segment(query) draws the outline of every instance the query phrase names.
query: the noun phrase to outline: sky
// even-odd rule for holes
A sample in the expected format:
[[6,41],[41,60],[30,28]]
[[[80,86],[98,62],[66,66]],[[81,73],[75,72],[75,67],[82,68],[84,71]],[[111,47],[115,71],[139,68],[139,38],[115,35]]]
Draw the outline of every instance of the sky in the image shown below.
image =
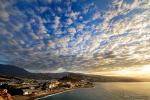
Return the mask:
[[[142,69],[146,69],[150,72],[150,8],[150,0],[0,0],[0,63],[14,65],[27,70],[31,72],[40,72],[44,73],[51,72],[66,72],[66,71],[96,74],[112,75],[121,74],[125,75],[133,73],[137,73]],[[126,71],[129,73],[125,73]]]

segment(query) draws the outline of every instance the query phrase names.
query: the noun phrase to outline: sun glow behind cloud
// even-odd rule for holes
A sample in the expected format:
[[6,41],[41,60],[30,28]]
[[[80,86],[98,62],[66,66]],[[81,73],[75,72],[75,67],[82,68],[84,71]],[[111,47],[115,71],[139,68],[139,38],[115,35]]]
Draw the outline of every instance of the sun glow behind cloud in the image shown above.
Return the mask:
[[134,67],[124,68],[117,70],[104,72],[90,73],[92,74],[96,74],[110,76],[120,76],[131,77],[144,78],[142,77],[149,78],[150,76],[150,65],[144,65],[142,66],[138,66]]

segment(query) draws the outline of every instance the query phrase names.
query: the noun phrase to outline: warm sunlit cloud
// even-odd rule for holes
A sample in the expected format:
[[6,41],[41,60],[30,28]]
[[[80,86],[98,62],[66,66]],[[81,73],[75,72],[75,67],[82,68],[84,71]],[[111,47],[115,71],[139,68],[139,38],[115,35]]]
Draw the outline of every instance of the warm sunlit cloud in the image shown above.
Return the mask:
[[112,76],[123,76],[132,77],[136,77],[140,78],[143,77],[147,78],[150,77],[150,65],[144,65],[142,66],[138,66],[134,67],[124,68],[118,70],[103,72],[97,72],[92,74],[96,74],[105,75]]

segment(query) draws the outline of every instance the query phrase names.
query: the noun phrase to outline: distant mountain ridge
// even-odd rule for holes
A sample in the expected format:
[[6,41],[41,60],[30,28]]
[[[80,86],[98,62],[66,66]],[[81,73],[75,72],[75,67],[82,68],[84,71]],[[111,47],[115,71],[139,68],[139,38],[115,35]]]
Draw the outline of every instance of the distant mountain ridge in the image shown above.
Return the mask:
[[17,76],[21,75],[25,75],[30,74],[29,72],[21,68],[11,65],[6,65],[0,64],[0,74],[3,75]]
[[11,65],[4,65],[0,64],[0,75],[4,75],[10,77],[26,78],[31,79],[40,79],[38,80],[42,79],[43,80],[58,79],[63,77],[66,76],[82,80],[83,79],[84,79],[94,82],[137,82],[146,81],[150,81],[150,80],[140,80],[135,78],[125,77],[108,76],[94,75],[87,74],[75,73],[66,72],[62,73],[31,73],[21,68]]
[[11,76],[16,77],[26,78],[33,79],[46,79],[47,80],[55,78],[59,78],[67,75],[69,73],[31,73],[22,68],[20,68],[16,66],[10,65],[6,65],[0,64],[0,75],[4,75],[9,77],[13,77]]

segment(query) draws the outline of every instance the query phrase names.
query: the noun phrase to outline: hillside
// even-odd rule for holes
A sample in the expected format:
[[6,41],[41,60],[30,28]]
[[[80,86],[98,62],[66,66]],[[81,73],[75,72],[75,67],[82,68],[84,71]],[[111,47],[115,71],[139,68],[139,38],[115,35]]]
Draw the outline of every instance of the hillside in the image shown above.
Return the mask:
[[[47,80],[55,78],[59,78],[66,75],[68,73],[31,73],[23,69],[16,66],[10,65],[4,65],[0,64],[0,76],[15,77],[25,78],[34,79],[46,79]],[[1,77],[0,77],[1,79],[3,78]]]
[[21,68],[15,66],[9,65],[4,65],[0,64],[0,75],[4,75],[13,76],[22,76],[30,74],[29,72]]
[[74,73],[67,72],[61,73],[31,73],[21,68],[15,66],[9,65],[4,65],[0,64],[0,80],[5,80],[3,81],[7,80],[6,81],[10,79],[12,77],[24,78],[33,79],[38,79],[38,80],[42,79],[46,80],[55,79],[53,78],[58,79],[64,77],[64,76],[71,77],[71,78],[80,80],[84,79],[94,82],[137,82],[146,81],[150,81],[150,80],[142,79],[131,78],[127,77],[123,77],[109,76],[93,75],[88,74]]

